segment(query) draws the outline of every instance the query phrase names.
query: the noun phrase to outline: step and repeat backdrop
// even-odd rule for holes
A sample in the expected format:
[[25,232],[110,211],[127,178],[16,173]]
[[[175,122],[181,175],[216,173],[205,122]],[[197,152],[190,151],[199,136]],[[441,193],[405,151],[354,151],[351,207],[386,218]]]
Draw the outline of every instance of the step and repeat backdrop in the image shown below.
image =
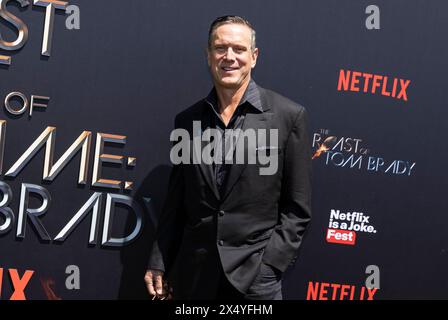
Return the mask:
[[327,300],[448,299],[448,222],[447,123],[448,25],[446,1],[283,0],[279,1],[152,0],[114,1],[0,0],[0,299],[148,299],[143,280],[154,230],[166,193],[169,171],[170,134],[176,114],[207,95],[212,86],[205,55],[209,23],[220,15],[235,14],[246,18],[255,26],[260,54],[253,76],[259,85],[276,91],[305,106],[309,112],[313,154],[313,218],[294,266],[284,276],[284,298],[289,299]]

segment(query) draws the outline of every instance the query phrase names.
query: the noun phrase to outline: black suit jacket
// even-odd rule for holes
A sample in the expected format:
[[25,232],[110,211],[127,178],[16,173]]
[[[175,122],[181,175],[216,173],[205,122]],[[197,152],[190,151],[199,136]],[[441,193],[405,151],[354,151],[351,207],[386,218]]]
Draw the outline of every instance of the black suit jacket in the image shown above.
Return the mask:
[[[272,91],[259,87],[263,111],[252,109],[247,113],[242,129],[278,129],[278,148],[268,151],[278,153],[278,171],[273,175],[260,175],[260,164],[232,164],[224,191],[220,195],[214,182],[212,166],[204,164],[175,164],[171,173],[167,198],[163,211],[160,217],[155,241],[153,245],[148,268],[164,270],[169,276],[176,258],[178,267],[171,275],[175,279],[174,296],[178,298],[204,299],[214,295],[218,283],[219,267],[223,270],[229,281],[241,292],[245,293],[259,271],[261,261],[283,272],[294,262],[306,227],[311,218],[311,147],[309,138],[307,113],[304,107]],[[193,121],[202,121],[202,130],[206,129],[205,122],[206,109],[211,107],[202,100],[176,116],[174,128],[184,128],[193,137]],[[269,146],[258,144],[259,151]]]

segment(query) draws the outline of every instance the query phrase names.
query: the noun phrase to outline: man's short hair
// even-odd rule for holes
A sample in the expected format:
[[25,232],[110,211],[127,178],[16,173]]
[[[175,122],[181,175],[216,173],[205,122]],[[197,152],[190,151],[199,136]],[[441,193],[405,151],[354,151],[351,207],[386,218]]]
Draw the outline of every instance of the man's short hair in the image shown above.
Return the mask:
[[228,15],[220,17],[217,18],[211,23],[208,36],[208,44],[209,50],[211,47],[211,43],[213,34],[218,27],[225,24],[239,24],[244,25],[250,28],[251,32],[251,48],[253,51],[256,47],[256,32],[255,30],[250,23],[250,22],[243,18],[239,16],[231,15]]

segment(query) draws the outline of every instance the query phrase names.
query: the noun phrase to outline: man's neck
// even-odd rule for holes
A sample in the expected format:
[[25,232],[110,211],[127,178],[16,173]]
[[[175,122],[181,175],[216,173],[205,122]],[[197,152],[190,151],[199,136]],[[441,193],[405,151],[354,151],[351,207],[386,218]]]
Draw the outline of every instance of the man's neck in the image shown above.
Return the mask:
[[236,109],[240,102],[250,82],[250,77],[248,80],[243,83],[240,87],[236,88],[226,88],[220,87],[215,85],[219,108],[220,113],[233,113]]

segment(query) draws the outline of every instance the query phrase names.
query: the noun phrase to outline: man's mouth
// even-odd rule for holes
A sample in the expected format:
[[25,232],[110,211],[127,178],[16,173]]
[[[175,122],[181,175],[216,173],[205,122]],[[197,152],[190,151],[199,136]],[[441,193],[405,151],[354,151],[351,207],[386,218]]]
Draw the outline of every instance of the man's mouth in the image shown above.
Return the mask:
[[240,69],[237,67],[221,67],[221,69],[227,72],[229,72],[234,71]]

